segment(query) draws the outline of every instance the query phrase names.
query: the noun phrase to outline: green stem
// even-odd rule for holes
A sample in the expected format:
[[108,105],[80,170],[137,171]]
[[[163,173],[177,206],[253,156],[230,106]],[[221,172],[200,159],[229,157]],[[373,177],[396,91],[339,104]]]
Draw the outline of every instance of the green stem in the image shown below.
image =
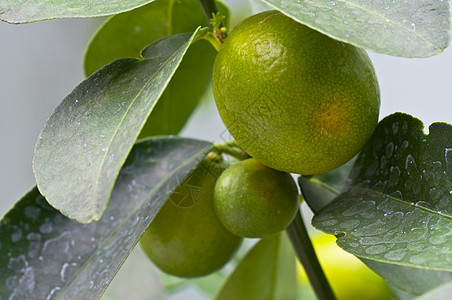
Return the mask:
[[221,41],[211,32],[210,32],[206,34],[201,38],[203,38],[211,43],[211,44],[217,51],[217,53],[220,49],[222,45]]
[[234,157],[238,159],[238,160],[242,160],[250,158],[250,156],[244,151],[238,147],[235,141],[227,141],[223,143],[215,145],[215,148],[222,153],[225,153]]
[[339,191],[333,187],[321,181],[314,177],[313,177],[308,180],[327,190],[336,195],[339,195],[340,191]]
[[335,296],[321,267],[302,218],[301,212],[299,209],[294,220],[286,230],[298,257],[304,268],[311,284],[311,285],[319,300],[334,300]]

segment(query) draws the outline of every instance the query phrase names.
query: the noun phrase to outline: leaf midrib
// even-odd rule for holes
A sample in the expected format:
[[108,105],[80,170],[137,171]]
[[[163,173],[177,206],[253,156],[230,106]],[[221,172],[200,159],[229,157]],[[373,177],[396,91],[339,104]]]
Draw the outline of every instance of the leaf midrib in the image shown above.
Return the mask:
[[[127,221],[131,219],[131,217],[135,215],[137,211],[141,210],[141,208],[151,197],[162,186],[181,169],[200,156],[200,154],[205,152],[212,147],[212,143],[199,151],[186,160],[166,176],[163,177],[155,187],[151,189],[147,195],[143,198],[144,200],[140,202],[140,205],[137,205],[135,209],[130,213],[129,217],[127,217],[104,239],[102,243],[97,249],[102,249],[106,242],[110,240],[114,237],[116,232],[123,228],[124,224],[127,224]],[[59,292],[59,294],[63,293],[71,284],[74,281],[78,274],[84,270],[83,266],[89,265],[93,259],[97,257],[96,252],[98,251],[94,251],[88,258],[80,267],[63,288]],[[131,249],[135,247],[139,240],[138,238]],[[115,275],[118,272],[119,268],[115,271]],[[121,265],[126,261],[124,260]]]
[[[391,200],[399,202],[399,203],[414,207],[431,213],[435,214],[448,219],[452,219],[452,216],[450,215],[445,214],[423,206],[418,205],[415,203],[411,203],[387,194],[370,189],[357,186],[352,186],[347,190],[354,189],[360,190],[366,192],[371,192],[377,195],[381,196],[386,197]],[[320,187],[333,193],[337,196],[341,193],[338,191],[333,187],[326,183],[321,181],[316,178],[311,178],[309,180]]]
[[[160,73],[163,68],[167,66],[182,48],[188,48],[194,36],[193,34],[192,37],[172,54],[166,62],[161,65],[158,69],[146,82],[131,102],[116,128],[114,133],[108,145],[108,150],[105,152],[100,164],[98,175],[94,178],[98,181],[101,176],[106,159],[106,157],[112,152],[110,151],[112,143],[114,142],[120,128],[134,103],[143,92],[150,82]],[[97,205],[98,201],[97,195],[99,194],[98,184],[95,184],[95,189],[93,194],[95,195],[95,202]],[[158,102],[159,101],[155,101],[150,110],[150,113]],[[94,217],[98,217],[97,213],[90,216],[91,220]]]
[[[406,32],[412,33],[416,36],[420,38],[433,48],[437,50],[441,50],[440,48],[433,44],[422,35],[417,32],[419,31],[413,31],[409,30],[403,26],[399,23],[391,19],[386,17],[382,14],[368,9],[357,4],[349,1],[342,1],[345,3],[358,8],[359,9],[363,10],[363,11],[381,18],[385,21],[387,20],[391,23],[402,29]],[[342,0],[337,0],[340,1]]]
[[[347,5],[353,6],[364,12],[377,16],[385,21],[387,20],[391,23],[395,24],[398,27],[402,28],[404,32],[412,32],[397,22],[389,18],[388,18],[381,14],[370,10],[356,4],[352,3],[348,1],[341,1],[343,2]],[[424,37],[424,36],[419,34],[418,31],[412,31],[413,34],[418,37],[436,50],[438,51],[442,51],[443,50],[439,47],[438,47],[425,38]],[[273,0],[261,0],[272,6],[279,9],[281,8],[276,6],[272,3],[268,2]],[[323,30],[317,29],[325,34],[329,35],[331,34]],[[312,3],[316,4],[316,2],[304,0],[304,2],[309,3],[307,4]],[[344,40],[344,39],[340,37],[335,35],[338,39]],[[301,21],[298,17],[291,15]],[[341,0],[336,0],[339,1]]]

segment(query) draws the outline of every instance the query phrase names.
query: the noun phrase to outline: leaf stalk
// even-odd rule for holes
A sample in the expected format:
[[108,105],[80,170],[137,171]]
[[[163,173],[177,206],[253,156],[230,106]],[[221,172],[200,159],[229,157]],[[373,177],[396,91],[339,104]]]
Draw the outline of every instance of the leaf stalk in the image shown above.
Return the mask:
[[289,226],[286,231],[290,239],[298,258],[302,264],[306,272],[312,287],[316,295],[319,300],[332,300],[336,299],[316,255],[315,251],[302,218],[301,212],[299,209],[294,220]]

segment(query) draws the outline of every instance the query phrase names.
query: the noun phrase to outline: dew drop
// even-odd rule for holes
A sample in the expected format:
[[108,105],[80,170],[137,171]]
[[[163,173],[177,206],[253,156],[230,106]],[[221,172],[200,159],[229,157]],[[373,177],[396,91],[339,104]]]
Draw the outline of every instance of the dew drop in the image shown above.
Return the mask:
[[367,248],[366,251],[367,255],[368,254],[374,255],[382,253],[386,251],[386,246],[382,245],[375,245],[377,246],[372,246]]
[[41,249],[41,235],[37,233],[31,232],[33,233],[29,233],[26,237],[29,242],[28,251],[28,256],[32,258],[37,256],[39,253]]
[[326,226],[325,227],[329,226],[333,226],[337,224],[338,222],[338,220],[334,219],[330,219],[322,222],[322,226]]
[[400,173],[400,171],[398,167],[392,167],[391,165],[390,172],[388,180],[388,186],[390,187],[395,186],[398,184]]
[[394,122],[392,125],[393,134],[396,135],[397,135],[399,127],[399,123],[398,122]]
[[388,144],[386,148],[386,155],[389,160],[392,156],[394,148],[394,144],[391,142],[389,143]]
[[345,229],[351,230],[352,229],[360,225],[360,221],[356,219],[350,219],[343,222],[339,225],[340,228]]
[[25,257],[24,255],[19,255],[17,258],[13,257],[11,257],[8,264],[8,268],[19,273],[23,273],[28,266],[28,262]]
[[452,172],[452,148],[446,148],[445,151],[445,155],[446,169],[450,172]]
[[30,207],[26,207],[24,211],[26,217],[27,217],[33,220],[34,221],[39,217],[40,213],[40,209],[38,207],[28,206]]
[[406,140],[405,139],[402,143],[402,147],[403,149],[407,149],[409,145],[409,142]]
[[398,249],[400,250],[394,250],[387,253],[383,256],[386,258],[393,261],[399,261],[403,259],[406,254],[406,251],[404,250]]
[[410,173],[418,171],[417,170],[416,162],[411,154],[408,154],[406,158],[405,164],[405,168],[407,171],[408,175],[410,175]]
[[443,244],[447,242],[447,240],[446,236],[432,236],[431,238],[430,236],[429,242],[433,244],[438,245]]
[[53,296],[57,291],[61,290],[61,287],[56,287],[52,289],[48,295],[45,300],[51,300]]
[[13,243],[17,242],[21,239],[23,235],[21,229],[17,226],[12,224],[11,229],[13,229],[13,233],[11,235],[11,240]]
[[39,229],[41,234],[48,234],[52,232],[53,230],[53,225],[50,223],[45,223],[41,225]]

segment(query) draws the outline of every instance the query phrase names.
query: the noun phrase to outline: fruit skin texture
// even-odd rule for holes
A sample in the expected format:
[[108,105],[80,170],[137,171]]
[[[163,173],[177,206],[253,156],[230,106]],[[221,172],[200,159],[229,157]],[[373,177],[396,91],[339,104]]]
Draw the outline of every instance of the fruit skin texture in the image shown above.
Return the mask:
[[220,220],[227,229],[238,236],[252,238],[261,238],[273,235],[283,230],[290,224],[294,217],[298,207],[299,199],[297,186],[290,174],[278,171],[265,166],[260,163],[255,159],[251,158],[240,162],[226,169],[218,179],[215,186],[214,199],[214,208]]
[[[213,206],[213,198],[214,186],[219,173],[225,169],[212,162],[203,161],[173,193],[160,210],[140,240],[142,248],[155,265],[165,272],[180,277],[196,277],[206,275],[219,269],[227,263],[239,246],[242,240],[225,229],[216,216]],[[181,204],[177,200],[187,196],[199,195],[193,205]]]
[[269,11],[249,17],[237,26],[226,39],[215,60],[213,75],[213,92],[220,115],[228,130],[240,146],[262,163],[277,170],[307,175],[327,172],[338,167],[346,162],[359,152],[373,132],[377,124],[380,104],[380,94],[375,72],[372,63],[364,50],[332,39],[299,23],[276,11]]

